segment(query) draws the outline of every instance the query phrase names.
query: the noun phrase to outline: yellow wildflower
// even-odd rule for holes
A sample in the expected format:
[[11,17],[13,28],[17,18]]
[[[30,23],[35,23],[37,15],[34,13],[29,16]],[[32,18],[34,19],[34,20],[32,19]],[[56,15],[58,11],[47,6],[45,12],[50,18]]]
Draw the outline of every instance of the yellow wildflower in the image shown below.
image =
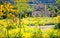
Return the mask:
[[56,16],[58,17],[55,17],[55,23],[60,23],[60,16]]
[[50,37],[47,33],[43,33],[42,36],[42,38],[50,38]]
[[20,30],[20,28],[16,28],[16,29],[9,30],[9,35],[13,35],[18,33]]
[[2,12],[3,5],[0,5],[0,12]]
[[28,0],[20,0],[20,2],[28,2]]
[[3,12],[0,12],[0,18],[3,14]]
[[14,2],[19,2],[19,0],[14,0]]

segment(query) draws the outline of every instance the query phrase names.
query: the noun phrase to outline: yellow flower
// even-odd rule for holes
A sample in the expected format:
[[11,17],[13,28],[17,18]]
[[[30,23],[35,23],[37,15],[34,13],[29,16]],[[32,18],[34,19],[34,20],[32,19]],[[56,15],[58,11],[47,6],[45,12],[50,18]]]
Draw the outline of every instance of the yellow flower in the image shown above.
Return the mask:
[[60,23],[60,16],[56,16],[58,17],[55,17],[55,23]]
[[0,12],[0,18],[3,14],[3,12]]
[[0,25],[3,25],[5,28],[7,25],[7,24],[4,20],[0,20]]
[[58,34],[58,30],[54,30],[53,36],[57,36]]
[[25,38],[29,38],[33,36],[33,34],[31,33],[23,33],[22,37],[23,36]]
[[28,0],[20,0],[20,2],[28,2]]
[[16,8],[12,5],[10,5],[9,8],[11,9]]
[[22,19],[21,25],[22,24],[28,24],[30,22],[26,19]]
[[13,35],[18,33],[20,30],[20,28],[16,28],[16,29],[9,30],[9,35]]
[[4,9],[3,7],[3,13],[7,12],[6,11],[5,7]]
[[11,12],[14,13],[17,11],[12,9],[11,8]]
[[0,5],[0,13],[2,11],[3,5]]
[[14,0],[14,2],[19,2],[19,0]]
[[0,38],[2,38],[2,34],[0,32]]
[[50,38],[50,37],[47,33],[43,33],[42,36],[42,38]]

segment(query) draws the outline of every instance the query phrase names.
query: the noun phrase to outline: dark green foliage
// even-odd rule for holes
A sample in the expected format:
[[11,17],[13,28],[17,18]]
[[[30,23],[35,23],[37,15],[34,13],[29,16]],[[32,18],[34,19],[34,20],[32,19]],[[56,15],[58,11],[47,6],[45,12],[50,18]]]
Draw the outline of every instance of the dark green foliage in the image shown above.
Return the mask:
[[58,23],[57,25],[56,23],[55,29],[60,29],[60,23]]

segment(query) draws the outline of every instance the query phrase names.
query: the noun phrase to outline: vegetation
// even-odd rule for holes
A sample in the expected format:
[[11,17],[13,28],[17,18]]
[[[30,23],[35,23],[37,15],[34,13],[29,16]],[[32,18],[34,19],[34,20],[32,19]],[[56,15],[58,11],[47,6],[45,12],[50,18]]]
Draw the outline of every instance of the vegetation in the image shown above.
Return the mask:
[[[57,14],[57,16],[56,17],[29,17],[28,15],[26,15],[27,13],[32,12],[34,10],[34,6],[31,7],[29,4],[26,4],[26,2],[28,2],[28,0],[24,0],[24,1],[21,0],[15,0],[14,2],[15,2],[16,4],[14,5],[8,2],[7,3],[5,2],[1,4],[1,3],[0,3],[0,38],[60,38],[60,8],[59,5],[55,6],[55,5],[51,5],[52,6],[52,8],[47,6],[47,10],[52,11],[54,16],[54,14]],[[46,25],[55,25],[55,27],[54,28],[49,28],[49,29],[42,30],[40,27],[38,28],[38,26],[42,26],[45,27]],[[56,1],[58,5],[60,1],[58,0]],[[0,0],[0,2],[3,2]],[[25,3],[22,3],[22,2],[25,2]],[[24,16],[22,16],[23,14]],[[34,25],[35,27],[33,27]],[[24,17],[22,18],[22,17]],[[21,3],[20,2],[21,2]],[[53,6],[54,6],[54,7]],[[57,10],[57,11],[56,11]],[[32,26],[32,27],[31,27]]]

